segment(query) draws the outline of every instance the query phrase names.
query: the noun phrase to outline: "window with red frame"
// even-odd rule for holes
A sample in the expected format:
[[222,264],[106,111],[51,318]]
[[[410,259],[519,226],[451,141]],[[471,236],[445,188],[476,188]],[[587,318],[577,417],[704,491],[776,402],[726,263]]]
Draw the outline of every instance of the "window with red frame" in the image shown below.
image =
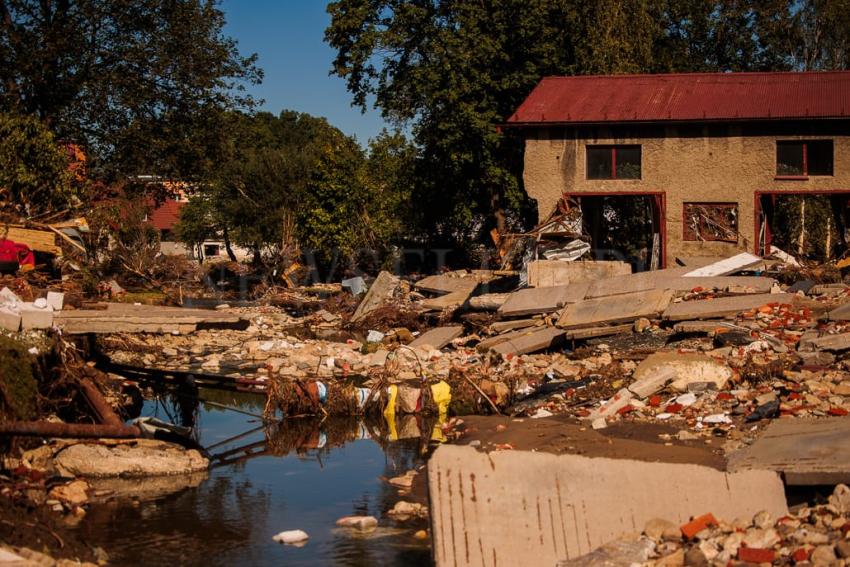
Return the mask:
[[641,179],[641,145],[599,145],[586,147],[586,173],[587,179]]
[[738,242],[738,207],[736,203],[684,203],[683,234],[683,241],[709,241]]
[[776,173],[777,177],[833,176],[833,140],[809,140],[807,141],[777,141]]

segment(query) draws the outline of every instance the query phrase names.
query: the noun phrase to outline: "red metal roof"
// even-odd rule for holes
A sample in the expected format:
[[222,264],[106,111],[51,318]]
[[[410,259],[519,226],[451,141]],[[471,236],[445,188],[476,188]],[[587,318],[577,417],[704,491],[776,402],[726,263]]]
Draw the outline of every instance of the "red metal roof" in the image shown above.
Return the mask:
[[541,81],[506,123],[512,125],[695,121],[722,121],[806,118],[850,118],[850,71],[831,72],[709,73],[680,74],[547,77]]
[[187,205],[187,201],[166,200],[158,208],[153,208],[148,216],[148,221],[152,226],[158,230],[171,230],[179,219],[179,213],[183,206]]

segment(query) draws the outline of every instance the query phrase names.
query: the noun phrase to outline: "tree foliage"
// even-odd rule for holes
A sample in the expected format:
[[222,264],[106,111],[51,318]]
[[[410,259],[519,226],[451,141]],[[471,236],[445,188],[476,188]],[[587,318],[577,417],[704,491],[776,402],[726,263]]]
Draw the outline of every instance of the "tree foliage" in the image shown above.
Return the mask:
[[498,130],[543,76],[554,75],[707,71],[733,71],[847,68],[850,0],[600,0],[596,2],[565,0],[337,0],[327,6],[332,19],[324,38],[337,51],[331,72],[345,79],[354,104],[364,108],[373,103],[388,120],[410,128],[419,150],[414,197],[421,236],[462,241],[485,235],[490,226],[504,227],[529,216],[531,209],[521,188],[522,139],[513,132]]
[[405,209],[411,185],[411,167],[415,151],[402,135],[385,133],[375,139],[367,152],[354,140],[330,125],[325,119],[291,111],[283,111],[278,117],[268,113],[249,115],[236,114],[228,116],[228,130],[233,135],[229,158],[220,163],[209,180],[182,211],[176,234],[182,241],[195,244],[208,238],[221,237],[254,251],[254,261],[277,265],[291,262],[296,249],[302,248],[322,264],[343,269],[351,266],[359,250],[366,248],[386,249],[388,243],[396,243],[403,236],[405,216],[400,216]]
[[36,117],[0,114],[0,210],[16,217],[32,217],[44,213],[61,211],[77,203],[81,186],[70,170],[65,149],[58,144],[49,130]]
[[0,109],[37,116],[62,140],[81,144],[101,167],[101,173],[140,174],[154,173],[164,176],[196,177],[214,162],[221,138],[220,115],[223,109],[250,107],[253,101],[244,93],[244,86],[262,78],[253,58],[240,55],[235,42],[223,33],[224,17],[215,0],[0,0]]

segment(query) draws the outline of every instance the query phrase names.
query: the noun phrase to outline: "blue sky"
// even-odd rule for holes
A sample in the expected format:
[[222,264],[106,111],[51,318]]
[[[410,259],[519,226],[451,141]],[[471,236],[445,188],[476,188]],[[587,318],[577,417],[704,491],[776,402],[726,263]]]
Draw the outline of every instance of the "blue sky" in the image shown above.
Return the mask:
[[328,75],[335,52],[323,40],[324,31],[331,19],[325,11],[326,2],[322,0],[222,0],[221,7],[227,18],[226,33],[238,41],[242,54],[257,53],[259,66],[264,70],[265,76],[262,84],[251,88],[251,94],[265,100],[262,109],[278,114],[284,108],[326,117],[330,123],[349,135],[355,135],[362,145],[377,134],[384,126],[380,113],[370,109],[364,116],[358,108],[351,107],[351,98],[342,79]]

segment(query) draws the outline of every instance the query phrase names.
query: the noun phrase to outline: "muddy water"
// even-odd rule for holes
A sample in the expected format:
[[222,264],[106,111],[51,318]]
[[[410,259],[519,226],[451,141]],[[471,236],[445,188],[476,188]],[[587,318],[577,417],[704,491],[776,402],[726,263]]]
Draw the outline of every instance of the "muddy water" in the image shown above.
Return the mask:
[[[400,497],[381,477],[396,476],[422,462],[421,449],[427,446],[427,424],[408,422],[392,428],[383,421],[366,423],[349,420],[294,420],[276,427],[263,428],[257,418],[207,405],[190,408],[183,406],[184,418],[195,421],[195,439],[215,457],[207,478],[185,480],[190,486],[173,486],[133,498],[110,496],[105,503],[93,504],[78,528],[91,544],[105,548],[114,565],[259,565],[399,565],[410,566],[431,564],[428,543],[413,538],[414,531],[427,527],[425,522],[398,524],[388,519],[385,514]],[[334,526],[338,517],[355,514],[373,515],[379,519],[379,528],[366,536]],[[202,391],[202,398],[236,406],[245,411],[261,414],[262,398]],[[146,402],[145,414],[180,423],[180,410],[170,399],[162,402]],[[273,534],[290,529],[303,529],[311,537],[301,549],[272,542]],[[399,435],[414,435],[418,429],[426,433],[426,439],[412,438],[398,440]],[[150,481],[139,480],[141,489]]]

